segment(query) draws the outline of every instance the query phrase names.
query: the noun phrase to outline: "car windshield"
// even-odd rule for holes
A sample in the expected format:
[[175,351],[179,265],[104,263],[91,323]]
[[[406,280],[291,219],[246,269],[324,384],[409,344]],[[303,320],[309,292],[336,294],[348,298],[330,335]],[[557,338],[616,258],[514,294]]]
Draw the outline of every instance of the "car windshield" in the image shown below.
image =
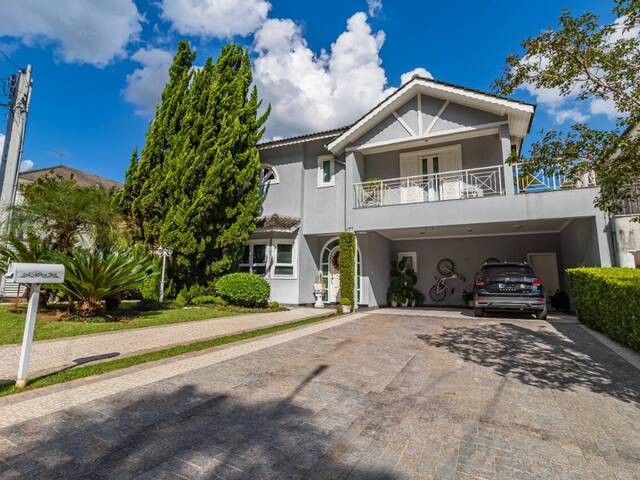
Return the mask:
[[533,271],[529,266],[517,265],[510,265],[492,265],[484,266],[481,270],[481,274],[488,275],[533,275]]

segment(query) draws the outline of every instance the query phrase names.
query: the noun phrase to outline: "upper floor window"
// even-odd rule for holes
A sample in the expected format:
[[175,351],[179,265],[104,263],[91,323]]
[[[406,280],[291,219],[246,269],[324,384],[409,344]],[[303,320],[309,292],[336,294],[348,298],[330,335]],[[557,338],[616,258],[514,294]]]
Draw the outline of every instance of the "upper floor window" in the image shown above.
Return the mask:
[[279,183],[279,180],[276,169],[270,165],[266,164],[262,164],[260,168],[260,185],[266,185],[275,184]]
[[322,187],[335,186],[335,161],[333,156],[320,156],[318,160],[317,186]]

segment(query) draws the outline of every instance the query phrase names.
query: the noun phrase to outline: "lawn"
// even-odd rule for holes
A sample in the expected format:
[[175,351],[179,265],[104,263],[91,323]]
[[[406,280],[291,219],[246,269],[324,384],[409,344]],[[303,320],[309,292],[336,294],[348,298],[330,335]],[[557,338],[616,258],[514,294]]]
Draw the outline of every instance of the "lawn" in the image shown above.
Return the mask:
[[[148,312],[137,312],[126,309],[121,310],[117,317],[111,317],[103,316],[86,319],[73,318],[60,320],[55,311],[39,311],[35,331],[35,340],[42,340],[96,333],[151,326],[170,324],[207,319],[265,310],[234,309],[217,309],[212,306],[200,306],[198,307],[174,308]],[[0,344],[21,343],[23,334],[26,309],[26,305],[20,305],[18,312],[14,313],[9,310],[9,305],[0,305]]]

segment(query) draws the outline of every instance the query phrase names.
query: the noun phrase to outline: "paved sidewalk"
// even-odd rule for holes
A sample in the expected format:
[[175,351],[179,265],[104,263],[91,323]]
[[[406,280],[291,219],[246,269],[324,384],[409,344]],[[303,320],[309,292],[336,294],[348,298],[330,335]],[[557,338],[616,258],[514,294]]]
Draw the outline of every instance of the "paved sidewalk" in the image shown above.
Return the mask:
[[[109,359],[186,343],[292,322],[332,312],[328,309],[304,308],[294,308],[288,311],[268,313],[247,314],[152,327],[123,330],[115,332],[86,335],[34,342],[30,367],[30,376],[58,370],[63,368],[105,359]],[[15,379],[19,360],[20,345],[2,345],[0,349],[0,382]]]

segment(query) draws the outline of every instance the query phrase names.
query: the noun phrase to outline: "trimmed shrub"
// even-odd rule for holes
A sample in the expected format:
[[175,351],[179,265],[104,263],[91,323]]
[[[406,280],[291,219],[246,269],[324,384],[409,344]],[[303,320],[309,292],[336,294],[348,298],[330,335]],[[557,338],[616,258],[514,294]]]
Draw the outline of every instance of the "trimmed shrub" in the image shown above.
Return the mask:
[[280,311],[281,309],[279,302],[275,301],[273,301],[269,303],[269,309],[273,311]]
[[607,334],[611,338],[632,348],[640,351],[640,270],[625,268],[574,268],[567,270],[571,283],[571,300],[581,322],[590,327]]
[[340,278],[340,288],[341,304],[354,307],[355,283],[355,272],[356,238],[354,232],[348,231],[340,233],[339,242],[339,248],[340,254],[339,258]]
[[142,312],[159,310],[163,308],[163,305],[158,300],[148,299],[141,299],[140,301],[133,305],[133,309]]
[[263,307],[267,305],[270,294],[270,286],[263,277],[250,273],[239,272],[228,274],[220,278],[216,284],[216,292],[225,300],[229,303],[234,305],[250,307]]
[[183,287],[178,294],[176,298],[176,302],[179,306],[183,306],[195,304],[194,300],[199,297],[206,297],[210,296],[212,297],[211,293],[213,289],[209,287],[195,284],[190,287]]
[[195,297],[191,300],[191,305],[209,305],[226,306],[227,303],[222,297],[213,295],[203,295]]

